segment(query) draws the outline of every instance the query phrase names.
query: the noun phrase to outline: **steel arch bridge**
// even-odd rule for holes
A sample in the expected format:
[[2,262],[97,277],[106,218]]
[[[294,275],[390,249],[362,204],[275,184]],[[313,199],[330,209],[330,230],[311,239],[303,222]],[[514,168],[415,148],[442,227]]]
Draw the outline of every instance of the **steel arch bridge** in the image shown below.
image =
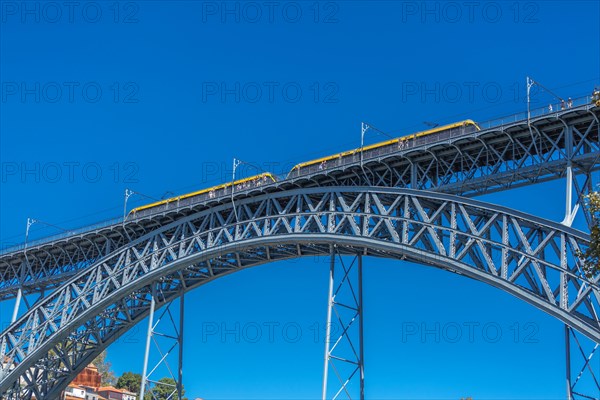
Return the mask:
[[[446,193],[470,197],[564,177],[569,168],[574,174],[588,177],[582,184],[574,181],[578,195],[591,189],[590,174],[600,168],[600,108],[588,103],[578,107],[538,116],[534,118],[507,122],[478,132],[429,142],[426,136],[420,145],[384,154],[378,154],[368,159],[348,160],[344,163],[329,162],[330,166],[326,171],[317,169],[306,174],[289,176],[286,180],[257,189],[236,192],[235,199],[261,194],[306,187],[341,186],[367,186],[400,187]],[[12,248],[0,254],[0,301],[18,296],[19,290],[24,295],[48,292],[58,287],[71,276],[131,241],[179,218],[230,200],[230,195],[223,199],[196,199],[178,204],[167,205],[144,217],[125,221],[119,219],[30,243]]]
[[[132,219],[120,219],[34,242],[0,253],[0,299],[40,297],[24,314],[0,335],[0,393],[11,399],[55,399],[65,385],[101,351],[149,313],[154,302],[159,308],[184,292],[216,278],[255,265],[302,256],[340,254],[385,257],[410,260],[468,276],[500,288],[558,318],[595,342],[600,344],[600,327],[598,314],[599,276],[585,277],[578,254],[589,245],[589,236],[569,227],[504,208],[472,200],[468,197],[567,176],[568,187],[574,186],[580,205],[585,192],[591,190],[591,173],[600,169],[600,108],[588,103],[574,108],[495,125],[481,131],[430,142],[426,140],[406,148],[367,158],[332,162],[326,171],[316,170],[256,189],[246,190],[217,199],[194,199],[188,203],[170,204]],[[583,183],[573,178],[573,174],[585,177]]]
[[596,342],[600,342],[600,321],[597,314],[600,298],[599,275],[589,279],[583,274],[577,252],[587,249],[589,237],[582,232],[509,209],[451,195],[420,191],[366,187],[332,187],[291,190],[249,198],[199,212],[165,225],[131,242],[83,270],[28,311],[0,336],[1,355],[5,361],[0,382],[0,390],[8,399],[56,398],[72,377],[86,366],[96,355],[148,314],[151,297],[156,296],[157,308],[186,291],[219,277],[249,267],[279,260],[312,255],[329,255],[334,245],[343,254],[358,254],[409,260],[441,268],[482,281],[508,292],[574,327]]

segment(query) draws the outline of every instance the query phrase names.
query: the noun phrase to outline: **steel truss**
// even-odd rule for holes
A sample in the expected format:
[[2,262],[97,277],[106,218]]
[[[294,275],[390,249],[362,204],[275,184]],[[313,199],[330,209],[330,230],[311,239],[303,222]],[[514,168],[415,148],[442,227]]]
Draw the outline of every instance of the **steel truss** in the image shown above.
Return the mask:
[[600,399],[600,371],[597,350],[600,344],[580,335],[577,331],[565,325],[565,339],[567,392],[567,400],[580,400],[589,399],[596,400]]
[[228,203],[173,221],[115,251],[82,271],[33,307],[0,335],[0,359],[5,361],[0,370],[0,391],[8,399],[54,399],[64,386],[100,352],[149,313],[153,297],[157,309],[185,292],[217,278],[251,266],[297,257],[331,255],[331,244],[337,244],[339,254],[395,258],[435,266],[485,282],[512,294],[563,321],[595,341],[600,343],[600,323],[597,312],[600,298],[599,275],[589,279],[583,274],[581,261],[576,255],[588,247],[588,235],[562,225],[502,207],[449,195],[414,190],[350,187],[302,189],[237,200],[235,214]]
[[[565,364],[567,395],[567,400],[579,400],[587,399],[600,400],[600,364],[597,360],[598,356],[592,361],[598,347],[598,342],[593,342],[579,334],[576,330],[565,324]],[[585,204],[585,198],[593,189],[593,180],[591,174],[585,174],[582,183],[573,176],[571,165],[567,166],[566,181],[565,216],[561,223],[566,226],[571,226],[579,209],[584,213],[586,222],[591,229],[595,221]],[[575,203],[573,206],[573,190],[575,189]],[[574,357],[571,352],[571,348],[575,348]],[[573,369],[573,365],[578,366],[577,370]]]
[[[362,254],[356,255],[348,265],[338,251],[337,246],[333,245],[331,253],[326,333],[322,399],[354,398],[364,400],[364,369],[363,324],[362,268]],[[332,397],[328,397],[329,380],[329,366],[334,373]],[[358,385],[353,385],[354,381],[358,381]]]
[[338,165],[341,161],[327,162],[332,165],[331,170],[318,172],[303,178],[304,186],[317,185],[403,187],[436,191],[458,195],[471,196],[498,191],[563,177],[568,166],[572,165],[574,174],[588,173],[598,168],[598,159],[600,155],[600,108],[591,105],[534,119],[507,124],[458,137],[434,142],[390,155],[385,155],[361,162],[358,157],[354,163]]
[[[506,124],[474,133],[452,138],[362,160],[358,158],[338,165],[338,161],[329,162],[327,170],[318,170],[302,176],[292,176],[278,183],[236,193],[234,200],[302,187],[331,186],[371,186],[422,189],[458,195],[472,196],[564,177],[570,165],[573,175],[587,174],[598,169],[600,153],[599,132],[600,108],[589,105],[560,111],[540,117]],[[179,219],[231,201],[228,197],[213,199],[190,199],[189,203],[179,205],[169,204],[159,210],[147,211],[153,215],[141,214],[139,218],[124,221],[120,220],[37,243],[31,241],[26,250],[22,248],[0,255],[0,300],[16,297],[20,287],[24,295],[55,289],[79,271],[88,267],[117,249],[157,229]]]
[[[149,316],[143,367],[140,399],[144,399],[147,392],[152,400],[158,400],[157,394],[152,388],[165,387],[168,394],[166,400],[183,399],[183,356],[184,334],[184,292],[178,297],[179,303],[179,314],[174,316],[170,309],[175,301],[170,301],[164,308],[157,320],[155,322],[155,301],[151,300]],[[151,350],[151,342],[153,342],[158,359],[149,371],[148,367]],[[158,373],[165,373],[169,374],[168,378],[173,379],[173,384],[159,380],[153,377]],[[177,369],[175,373],[169,362],[171,354],[177,351]],[[155,288],[153,298],[157,293]]]

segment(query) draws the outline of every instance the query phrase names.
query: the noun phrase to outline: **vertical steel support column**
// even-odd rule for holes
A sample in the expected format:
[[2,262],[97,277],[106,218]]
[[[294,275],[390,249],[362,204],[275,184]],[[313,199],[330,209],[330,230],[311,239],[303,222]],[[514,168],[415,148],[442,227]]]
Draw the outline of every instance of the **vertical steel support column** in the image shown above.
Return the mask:
[[17,318],[20,305],[22,297],[22,288],[19,288],[18,290],[16,299],[11,320],[11,324],[15,322]]
[[[581,207],[590,230],[593,222],[589,213],[584,204],[584,196],[592,191],[592,180],[589,171],[586,175],[586,180],[582,188],[574,175],[573,166],[572,162],[574,145],[573,140],[573,126],[567,126],[565,129],[565,147],[568,162],[566,172],[565,215],[561,224],[571,227],[579,209]],[[567,389],[567,400],[572,400],[582,398],[592,398],[585,395],[581,394],[579,389],[575,389],[583,375],[590,375],[594,382],[600,393],[600,387],[594,373],[589,364],[590,360],[597,348],[597,344],[586,359],[578,376],[574,380],[572,374],[571,341],[572,336],[582,356],[585,356],[581,343],[577,340],[576,333],[572,328],[565,324],[564,326],[565,336],[565,369]],[[573,190],[574,186],[576,190],[576,201],[573,207]]]
[[183,385],[182,381],[183,369],[183,354],[184,332],[184,293],[183,290],[180,299],[180,312],[179,319],[180,317],[179,332],[179,346],[178,369],[178,379],[177,384],[178,396],[178,400],[183,399]]
[[[183,381],[183,350],[184,316],[185,311],[184,292],[182,291],[179,297],[179,323],[176,322],[176,315],[170,311],[176,300],[162,305],[162,312],[156,316],[156,303],[163,296],[159,286],[153,287],[150,309],[142,378],[141,399],[145,394],[152,393],[152,399],[156,397],[157,393],[154,389],[160,386],[168,390],[168,398],[181,400],[184,394]],[[175,383],[162,382],[152,377],[159,374],[171,379]],[[171,369],[169,360],[177,354],[177,370]],[[155,357],[151,357],[151,342],[154,342],[155,352]],[[177,353],[174,349],[178,346]],[[158,358],[157,362],[152,360]]]
[[[566,173],[566,187],[565,210],[564,218],[562,224],[570,227],[574,219],[572,207],[572,195],[573,179],[571,162],[569,162]],[[573,400],[572,394],[571,375],[570,337],[570,330],[569,326],[565,324],[564,326],[565,330],[565,344],[566,366],[565,373],[566,371],[567,395],[567,400]],[[567,131],[567,137],[571,136]]]
[[[567,385],[567,400],[600,399],[600,381],[598,375],[599,370],[596,353],[600,347],[600,343],[595,342],[580,334],[576,330],[569,326],[565,326],[566,381]],[[574,346],[575,351],[571,353],[572,343]]]
[[[334,400],[342,398],[364,400],[364,366],[363,335],[362,255],[358,254],[348,263],[337,251],[334,245],[331,250],[327,322],[325,338],[325,354],[323,375],[322,400],[330,398]],[[330,369],[334,374],[336,387],[329,392],[329,373]],[[333,318],[338,325],[332,330]]]
[[413,163],[411,165],[411,189],[418,189],[417,184],[417,165]]
[[570,344],[570,328],[565,323],[565,342],[566,364],[566,372],[567,394],[567,400],[573,400],[572,394],[571,375],[571,367]]
[[[561,223],[566,226],[570,227],[572,224],[580,204],[578,202],[574,210],[572,207],[572,200],[573,178],[572,164],[573,142],[572,127],[566,127],[565,130],[566,151],[568,161],[566,173],[565,213],[563,221]],[[570,337],[570,330],[569,326],[565,324],[564,326],[565,334],[565,348],[566,364],[565,368],[567,389],[567,400],[573,400],[572,394],[571,373]]]
[[146,339],[146,343],[144,359],[142,377],[141,387],[140,392],[140,399],[144,399],[146,384],[147,386],[147,371],[150,348],[151,339],[152,335],[154,314],[155,308],[155,291],[153,286],[152,292],[150,310],[148,323],[148,327]]
[[571,164],[568,164],[566,171],[566,180],[565,213],[564,219],[560,223],[564,225],[570,227],[574,220],[580,207],[580,204],[584,195],[584,192],[579,190],[576,186],[577,192],[577,200],[574,206],[572,205],[573,201],[573,186],[577,184],[573,175],[573,169]]
[[[574,216],[571,208],[573,188],[573,169],[570,160],[567,169],[567,173],[566,180],[567,182],[565,204],[565,217],[561,223],[567,226],[571,226],[573,223]],[[565,323],[565,353],[566,359],[565,372],[567,376],[567,400],[573,400],[573,396],[571,384],[571,340],[569,334],[569,326]]]
[[360,361],[359,359],[360,377],[360,399],[364,400],[364,358],[363,335],[363,322],[364,312],[363,306],[362,273],[362,255],[358,254],[358,296],[359,332],[359,353]]
[[333,289],[334,281],[335,259],[335,254],[332,247],[330,262],[329,286],[328,293],[328,305],[326,326],[325,343],[324,368],[323,376],[322,393],[322,400],[326,400],[327,394],[328,371],[329,361],[330,348],[331,336],[331,322],[333,303]]
[[566,188],[565,211],[565,216],[563,222],[564,225],[570,226],[572,222],[571,218],[572,212],[572,192],[573,180],[572,167],[570,164],[567,166],[566,177]]

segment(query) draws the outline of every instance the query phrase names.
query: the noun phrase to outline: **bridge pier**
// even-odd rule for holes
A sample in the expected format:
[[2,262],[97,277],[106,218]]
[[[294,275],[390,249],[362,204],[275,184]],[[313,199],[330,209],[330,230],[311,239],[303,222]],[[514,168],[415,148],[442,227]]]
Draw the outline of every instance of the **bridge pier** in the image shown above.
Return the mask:
[[[566,365],[567,400],[576,400],[591,399],[596,400],[600,399],[600,383],[599,379],[600,367],[593,368],[594,365],[598,366],[600,364],[592,362],[600,344],[591,341],[580,334],[574,329],[565,324],[565,343]],[[577,375],[573,375],[573,363],[574,359],[579,362],[575,364],[581,367],[576,369]],[[575,351],[573,355],[571,352],[572,344]]]
[[565,343],[566,365],[566,372],[567,394],[567,400],[573,400],[572,394],[571,379],[571,365],[570,361],[571,357],[570,352],[570,328],[565,324]]
[[[146,336],[146,344],[144,356],[141,388],[140,391],[140,399],[143,399],[146,394],[151,392],[152,387],[163,386],[167,386],[170,391],[169,399],[176,399],[181,400],[183,397],[183,370],[184,318],[184,292],[179,297],[179,314],[176,319],[171,311],[171,307],[175,301],[175,299],[165,305],[163,310],[156,322],[154,321],[156,304],[159,294],[155,287],[153,287],[148,320],[148,328]],[[151,369],[148,370],[152,342],[154,342],[159,358]],[[163,373],[167,372],[169,376],[175,383],[174,385],[160,381],[152,376],[159,372]],[[169,357],[174,351],[178,346],[177,367],[177,371],[173,372],[169,364]],[[165,351],[160,345],[161,340],[167,342],[167,350]],[[163,323],[159,331],[159,324]],[[179,323],[175,323],[178,318]]]
[[[363,327],[362,264],[362,254],[357,254],[348,265],[337,250],[337,246],[333,245],[331,250],[330,263],[328,305],[325,340],[325,354],[322,393],[322,400],[343,398],[364,400],[364,372]],[[336,378],[330,384],[329,367],[333,370]],[[328,389],[334,388],[335,392]]]
[[[565,366],[567,393],[567,400],[588,399],[600,399],[600,384],[593,369],[590,364],[591,359],[599,345],[596,342],[591,352],[586,353],[577,337],[578,332],[565,323]],[[594,222],[593,217],[587,208],[585,202],[585,198],[593,189],[593,182],[591,174],[589,171],[584,174],[585,178],[581,184],[573,174],[573,167],[570,160],[566,170],[565,215],[561,224],[571,227],[579,209],[581,208],[584,214],[588,228],[592,228]],[[584,359],[584,363],[576,378],[572,376],[572,367],[571,342],[574,338],[579,353]],[[581,393],[577,390],[579,381],[585,382],[586,375],[589,375],[587,386],[595,387],[596,394],[585,394]],[[572,127],[567,128],[567,140],[572,141]],[[573,204],[573,189],[575,189],[575,204]],[[568,156],[572,157],[571,150],[569,152]],[[591,389],[585,387],[586,392]],[[572,144],[567,148],[570,150],[572,146]]]

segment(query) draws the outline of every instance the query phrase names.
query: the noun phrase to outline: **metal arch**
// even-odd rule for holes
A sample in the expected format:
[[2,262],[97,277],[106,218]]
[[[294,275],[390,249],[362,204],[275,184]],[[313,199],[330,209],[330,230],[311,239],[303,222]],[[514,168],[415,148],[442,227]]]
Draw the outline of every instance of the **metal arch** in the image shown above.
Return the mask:
[[591,111],[591,109],[588,109],[587,112],[590,113],[595,120],[597,124],[600,124],[600,120],[596,114]]
[[489,149],[489,147],[487,143],[479,136],[474,136],[474,138],[475,140],[480,142],[483,148],[484,147],[485,149]]
[[[109,232],[100,231],[95,234],[97,238],[93,240],[92,235],[82,235],[61,240],[51,246],[43,246],[39,248],[27,248],[22,251],[21,260],[15,265],[0,259],[0,300],[13,297],[17,288],[23,289],[24,294],[34,294],[44,289],[52,290],[67,279],[105,255],[125,245],[133,238],[139,237],[147,233],[146,231],[138,232],[132,227],[128,233],[127,228],[120,230],[108,226]],[[24,276],[22,272],[25,269],[27,272]]]
[[[600,300],[599,275],[589,280],[582,274],[576,253],[587,246],[588,236],[575,230],[522,213],[476,201],[443,194],[403,189],[352,188],[315,188],[265,195],[236,202],[238,222],[229,203],[183,218],[134,241],[84,270],[29,311],[0,335],[0,358],[8,361],[0,372],[0,393],[6,392],[9,399],[52,398],[91,358],[147,314],[149,305],[149,287],[157,283],[165,295],[156,301],[159,306],[169,299],[215,278],[254,265],[306,255],[328,255],[332,242],[343,248],[343,254],[361,254],[405,259],[439,267],[475,278],[513,294],[567,323],[594,340],[600,343],[600,325],[596,311]],[[23,384],[22,390],[10,390],[15,383]]]
[[533,123],[532,122],[531,127],[536,132],[538,136],[542,136],[542,133],[535,123]]
[[557,115],[555,117],[556,120],[561,122],[564,126],[565,129],[568,129],[568,125],[569,126],[567,122],[562,118],[562,114],[561,116]]
[[428,148],[424,150],[427,154],[428,152],[436,162],[439,163],[439,159],[435,153],[430,150],[432,149]]
[[515,142],[513,138],[508,131],[507,133],[505,129],[501,129],[494,131],[500,133],[507,137],[511,142],[512,143],[514,143]]

